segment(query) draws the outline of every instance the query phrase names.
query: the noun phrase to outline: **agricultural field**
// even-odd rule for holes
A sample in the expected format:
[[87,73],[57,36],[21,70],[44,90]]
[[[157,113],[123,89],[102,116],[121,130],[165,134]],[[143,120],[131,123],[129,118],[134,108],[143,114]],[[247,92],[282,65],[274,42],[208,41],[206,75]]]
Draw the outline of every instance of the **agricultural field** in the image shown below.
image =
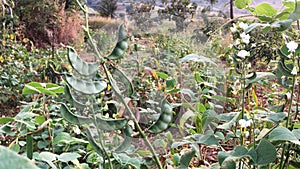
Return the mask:
[[163,0],[126,1],[108,0],[91,1],[75,0],[26,0],[22,1],[8,0],[0,0],[1,7],[0,44],[0,169],[28,169],[191,169],[300,169],[300,89],[300,35],[300,1],[294,0],[271,1],[253,0],[221,0],[217,1]]

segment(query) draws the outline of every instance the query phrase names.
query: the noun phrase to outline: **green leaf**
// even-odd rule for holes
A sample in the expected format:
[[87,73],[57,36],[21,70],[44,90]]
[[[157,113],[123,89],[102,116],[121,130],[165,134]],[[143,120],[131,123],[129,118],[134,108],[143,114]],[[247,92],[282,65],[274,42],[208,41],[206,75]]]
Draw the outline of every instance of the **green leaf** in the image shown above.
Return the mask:
[[268,141],[264,139],[262,140],[261,140],[259,144],[256,148],[255,150],[257,155],[257,159],[256,164],[259,165],[266,165],[275,161],[276,157],[276,150],[275,146],[274,146]]
[[237,120],[239,117],[241,113],[242,112],[231,112],[233,113],[221,114],[220,114],[218,118],[221,120],[227,119],[225,120],[229,122],[222,123],[224,124],[218,126],[217,128],[223,129],[226,130],[230,129],[237,121]]
[[285,19],[287,20],[283,20],[277,21],[271,24],[271,28],[274,28],[278,31],[283,31],[289,28],[291,25],[293,21],[292,19]]
[[47,162],[50,167],[52,167],[52,169],[57,169],[57,168],[53,163],[52,161],[56,160],[56,159],[58,155],[54,154],[50,152],[41,152],[38,157],[39,160]]
[[280,126],[271,131],[271,133],[269,135],[269,140],[272,141],[298,141],[298,140],[294,134],[288,129],[286,127]]
[[35,119],[36,123],[40,125],[44,123],[46,120],[44,116],[36,116]]
[[292,132],[296,138],[300,140],[300,129],[294,129]]
[[155,72],[157,76],[163,79],[167,79],[169,76],[166,74],[162,72],[157,71]]
[[176,85],[176,80],[174,79],[169,79],[171,80],[166,80],[166,85],[168,90],[169,90],[173,89]]
[[0,124],[5,124],[11,122],[15,121],[14,120],[13,118],[7,117],[2,117],[4,118],[0,118]]
[[88,81],[77,78],[75,76],[66,74],[66,80],[69,85],[76,90],[85,94],[89,94],[87,95],[93,94],[97,94],[103,91],[107,87],[107,83],[104,81]]
[[113,153],[114,158],[121,164],[124,166],[128,166],[129,165],[135,167],[136,169],[140,169],[141,166],[140,161],[140,160],[136,158],[132,158],[127,155],[128,154],[123,153],[117,154],[118,153]]
[[234,4],[238,9],[242,9],[246,7],[251,4],[251,1],[253,0],[235,0],[234,3]]
[[268,24],[254,23],[250,25],[245,29],[245,31],[243,32],[248,33],[252,31],[252,30],[258,27],[266,27],[271,25]]
[[69,61],[72,67],[80,74],[86,76],[88,76],[96,74],[97,70],[98,70],[99,64],[98,62],[89,63],[82,60],[77,54],[74,48],[69,47],[68,50],[68,55]]
[[77,153],[73,152],[73,153],[66,152],[68,153],[63,153],[58,156],[58,160],[63,162],[67,162],[66,163],[70,161],[74,160],[80,157],[81,157],[81,155]]
[[205,63],[209,63],[213,65],[218,65],[210,59],[206,57],[197,55],[198,54],[190,54],[188,55],[187,55],[179,60],[181,61],[179,62],[196,62]]
[[41,93],[53,96],[57,96],[55,95],[59,93],[64,93],[64,88],[61,86],[55,84],[47,83],[30,82],[31,83],[26,84],[22,91],[22,94],[26,95],[29,94],[37,93]]
[[0,145],[0,168],[3,169],[39,169],[34,163],[27,158],[19,155],[13,151],[5,147]]
[[193,150],[186,153],[181,156],[180,161],[180,165],[178,169],[184,169],[189,168],[189,165],[193,157],[195,156],[196,152],[194,149]]
[[54,145],[63,144],[78,144],[76,143],[87,144],[88,142],[88,141],[81,139],[76,138],[71,136],[70,134],[65,132],[62,132],[60,133],[54,138],[53,143]]
[[216,138],[214,134],[210,133],[208,134],[201,135],[203,134],[197,134],[193,135],[193,136],[197,142],[199,144],[203,144],[211,146],[212,145],[217,145],[219,144],[217,139]]
[[256,72],[256,76],[255,78],[250,80],[246,80],[247,83],[253,83],[263,80],[267,79],[272,80],[276,79],[276,75],[274,73],[270,72]]
[[254,13],[259,16],[263,16],[272,17],[276,15],[278,11],[272,6],[270,4],[266,3],[261,3],[255,7],[255,9]]

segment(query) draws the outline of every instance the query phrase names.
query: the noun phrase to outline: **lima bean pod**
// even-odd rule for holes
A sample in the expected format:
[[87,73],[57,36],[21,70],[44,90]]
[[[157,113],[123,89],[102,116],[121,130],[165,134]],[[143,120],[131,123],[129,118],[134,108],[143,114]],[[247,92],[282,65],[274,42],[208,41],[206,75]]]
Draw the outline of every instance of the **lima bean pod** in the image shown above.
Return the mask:
[[119,130],[123,128],[127,123],[127,120],[125,118],[115,119],[104,119],[100,117],[96,117],[96,119],[97,127],[102,130]]
[[131,144],[131,143],[133,139],[131,135],[133,134],[133,131],[131,127],[127,124],[122,130],[122,131],[124,134],[124,139],[122,143],[115,149],[115,152],[123,152],[127,150]]
[[[292,72],[292,68],[291,70],[284,62],[284,59],[280,59],[280,61],[278,63],[277,67],[282,74],[286,76],[292,76],[294,75],[290,72]],[[300,73],[297,73],[297,75],[300,75]]]
[[85,94],[91,95],[92,94],[97,94],[106,89],[107,85],[108,84],[104,81],[103,80],[99,81],[88,81],[77,78],[76,77],[72,75],[66,74],[65,77],[68,84],[77,91],[81,92]]
[[166,98],[162,101],[161,107],[162,113],[161,112],[160,116],[156,122],[148,128],[148,132],[151,133],[158,133],[162,132],[167,129],[173,118],[173,112],[172,107],[169,102],[168,102]]
[[123,24],[119,27],[118,34],[118,41],[116,45],[111,53],[108,57],[109,59],[114,60],[121,59],[125,53],[128,47],[128,39],[129,39],[127,35],[127,31],[124,24]]
[[86,76],[94,75],[98,71],[99,63],[97,62],[91,62],[93,63],[86,62],[81,59],[76,52],[74,48],[70,47],[68,47],[68,56],[69,62],[70,62],[72,67],[80,74]]
[[64,94],[65,92],[66,99],[69,103],[75,107],[82,108],[82,109],[86,107],[86,105],[82,103],[81,103],[74,98],[71,93],[69,86],[66,84],[64,90]]
[[109,68],[112,73],[112,76],[120,82],[123,83],[126,88],[126,93],[129,97],[130,96],[134,93],[134,89],[133,85],[129,79],[125,74],[124,72],[117,68],[112,65],[110,65]]
[[70,123],[79,125],[84,124],[90,123],[91,122],[91,118],[77,115],[73,114],[64,103],[61,103],[61,106],[60,111],[63,118]]

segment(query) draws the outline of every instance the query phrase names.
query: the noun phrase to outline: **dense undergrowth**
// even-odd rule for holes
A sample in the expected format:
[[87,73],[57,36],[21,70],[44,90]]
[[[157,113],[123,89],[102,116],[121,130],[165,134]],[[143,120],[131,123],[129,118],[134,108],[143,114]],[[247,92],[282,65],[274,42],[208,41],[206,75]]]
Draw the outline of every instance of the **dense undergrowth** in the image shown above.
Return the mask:
[[[266,2],[253,7],[250,0],[235,0],[234,4],[237,8],[246,10],[252,15],[242,16],[232,20],[224,19],[203,11],[198,14],[194,3],[188,6],[174,0],[173,8],[166,3],[167,8],[155,14],[153,3],[137,4],[131,6],[141,13],[132,13],[128,17],[129,21],[89,19],[87,8],[77,0],[73,8],[83,13],[85,40],[77,43],[71,38],[70,44],[75,47],[54,43],[47,49],[37,48],[30,37],[26,38],[22,31],[16,31],[11,14],[12,4],[1,1],[2,8],[6,11],[3,18],[6,22],[2,26],[0,60],[0,104],[0,141],[0,169],[15,166],[12,168],[76,168],[80,169],[95,168],[115,169],[120,168],[169,168],[227,168],[299,168],[300,164],[299,80],[300,70],[299,26],[300,8],[297,1],[282,1],[283,8],[279,11]],[[61,8],[55,5],[65,29],[70,27]],[[53,34],[64,39],[68,35]],[[55,25],[56,31],[60,31],[58,21]],[[180,7],[185,9],[174,15]],[[98,22],[105,26],[98,27]],[[47,5],[40,9],[48,9]],[[89,27],[91,21],[93,30]]]

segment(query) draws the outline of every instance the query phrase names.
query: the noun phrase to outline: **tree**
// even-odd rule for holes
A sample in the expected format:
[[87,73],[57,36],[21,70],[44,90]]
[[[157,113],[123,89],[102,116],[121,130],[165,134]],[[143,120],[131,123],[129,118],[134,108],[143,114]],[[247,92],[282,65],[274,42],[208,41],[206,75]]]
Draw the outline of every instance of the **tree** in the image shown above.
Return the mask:
[[83,32],[81,26],[83,23],[83,21],[75,4],[73,0],[41,0],[37,1],[33,0],[24,0],[16,2],[16,7],[15,12],[18,17],[20,22],[23,26],[23,31],[25,35],[29,39],[34,42],[35,46],[40,47],[46,48],[50,46],[55,46],[60,43],[67,44],[70,42],[76,43],[80,43],[83,39]]
[[101,0],[101,2],[100,2],[98,10],[99,10],[101,16],[105,17],[109,17],[114,18],[114,14],[117,8],[117,0]]

